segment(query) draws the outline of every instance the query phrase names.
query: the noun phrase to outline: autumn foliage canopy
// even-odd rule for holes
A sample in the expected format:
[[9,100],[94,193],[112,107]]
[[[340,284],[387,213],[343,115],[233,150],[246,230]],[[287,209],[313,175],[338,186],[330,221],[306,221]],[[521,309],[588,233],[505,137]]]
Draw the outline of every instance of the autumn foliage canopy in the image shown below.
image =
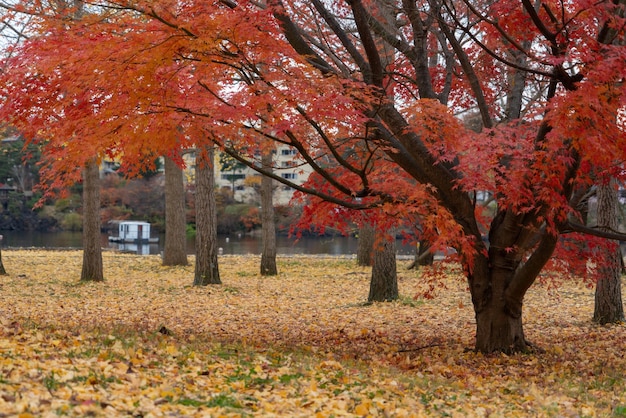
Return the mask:
[[[383,229],[395,224],[416,229],[437,248],[451,246],[457,249],[467,274],[478,323],[477,348],[486,351],[525,348],[520,316],[524,294],[551,258],[563,233],[594,233],[579,217],[580,199],[592,185],[622,176],[626,150],[624,81],[626,77],[625,1],[475,1],[453,0],[415,1],[361,0],[339,1],[120,1],[20,2],[7,10],[5,19],[32,19],[23,40],[9,49],[2,68],[0,117],[18,127],[27,137],[44,145],[47,157],[43,180],[50,191],[77,180],[88,158],[119,157],[132,175],[160,154],[178,158],[180,150],[217,146],[244,163],[258,168],[261,154],[280,142],[298,150],[293,164],[309,164],[316,171],[305,186],[294,185],[309,206],[302,221],[309,225],[341,225],[347,221],[374,222]],[[481,205],[480,195],[494,197],[490,205]],[[274,174],[277,181],[290,182]]]

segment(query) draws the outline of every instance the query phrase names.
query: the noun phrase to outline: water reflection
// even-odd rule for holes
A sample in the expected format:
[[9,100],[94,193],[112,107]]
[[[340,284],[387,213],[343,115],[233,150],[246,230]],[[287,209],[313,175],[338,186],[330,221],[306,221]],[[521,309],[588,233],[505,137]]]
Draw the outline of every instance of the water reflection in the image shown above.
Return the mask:
[[131,253],[141,255],[160,254],[160,249],[158,244],[144,243],[134,244],[136,243],[121,243],[111,242],[107,240],[108,244],[108,248],[114,249],[123,252]]
[[[277,253],[281,255],[314,254],[347,255],[356,254],[358,242],[356,238],[339,236],[335,237],[304,237],[298,240],[280,235],[277,239]],[[78,232],[65,231],[57,232],[13,231],[0,231],[4,238],[2,242],[3,248],[22,248],[77,249],[82,248],[82,234]],[[233,235],[235,236],[218,236],[218,247],[222,248],[222,254],[261,254],[261,240],[257,237]],[[101,239],[102,247],[143,255],[152,254],[160,254],[163,250],[165,237],[160,235],[158,244],[148,244],[140,245],[134,244],[109,242],[107,234],[102,234]],[[412,254],[413,246],[405,245],[398,241],[398,254],[408,255]],[[190,255],[195,253],[195,239],[187,239],[187,251]]]

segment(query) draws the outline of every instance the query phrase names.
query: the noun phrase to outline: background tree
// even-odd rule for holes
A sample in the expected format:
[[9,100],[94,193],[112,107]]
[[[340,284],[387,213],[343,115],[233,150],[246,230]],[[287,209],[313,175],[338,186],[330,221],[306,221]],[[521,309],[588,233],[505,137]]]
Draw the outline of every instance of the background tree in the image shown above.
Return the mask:
[[[260,269],[261,275],[270,276],[278,274],[276,262],[276,226],[273,199],[273,182],[272,178],[266,176],[262,176],[261,183],[261,217],[262,239],[262,249]],[[261,158],[262,167],[267,171],[272,171],[273,157],[271,150],[263,151]]]
[[[602,324],[624,322],[624,314],[621,289],[622,256],[618,243],[614,242],[606,248],[605,260],[597,267],[599,271],[595,292],[594,322]],[[618,193],[616,181],[611,181],[606,184],[599,184],[597,194],[598,205],[597,210],[597,223],[599,227],[608,232],[618,232]]]
[[[599,266],[600,271],[596,286],[594,316],[594,321],[602,324],[624,322],[624,314],[621,293],[621,275],[624,264],[619,243],[613,243],[605,248],[605,256],[606,262]],[[598,226],[609,232],[618,232],[619,209],[618,188],[613,178],[607,183],[603,183],[598,186]],[[606,32],[597,35],[602,43],[626,46],[626,35],[621,33],[611,26],[607,25],[602,29]],[[614,13],[623,18],[626,14],[626,1],[618,0],[614,3],[619,6]],[[609,101],[613,99],[609,90]],[[623,80],[617,88],[622,88]],[[623,165],[623,160],[615,163]]]
[[[99,159],[95,153],[86,163],[83,170],[83,260],[80,281],[104,281],[101,241],[100,243],[101,228],[100,205],[100,180]],[[80,20],[84,11],[84,3],[80,0],[74,0],[70,1],[58,1],[57,4],[61,10],[68,9],[73,19]]]
[[357,253],[357,264],[363,266],[372,266],[368,298],[368,302],[382,302],[395,300],[399,297],[397,277],[396,229],[392,227],[386,229],[389,225],[384,228],[378,228],[374,225],[372,225],[366,220],[361,219],[360,222]]
[[231,182],[231,186],[232,196],[236,201],[235,196],[237,185],[237,181],[246,178],[245,174],[241,173],[247,166],[233,158],[226,153],[221,152],[217,155],[219,155],[219,163],[221,167],[222,175],[223,177]]
[[430,244],[428,241],[424,241],[420,240],[417,244],[415,251],[415,257],[411,264],[406,268],[410,270],[416,269],[420,266],[432,266],[434,262],[434,253],[431,252],[430,248]]
[[4,266],[2,261],[1,248],[2,243],[3,239],[2,235],[0,235],[0,275],[6,275],[8,274]]
[[412,263],[408,267],[407,269],[417,269],[421,266],[432,266],[434,262],[434,258],[435,254],[432,250],[430,241],[422,237],[422,232],[418,221],[418,226],[416,229],[415,227],[418,237],[416,240],[415,257]]
[[98,161],[94,158],[88,162],[84,170],[83,193],[83,260],[80,281],[104,281],[102,254],[100,238],[101,233],[100,204],[99,167]]
[[196,193],[195,197],[196,217],[196,240],[195,244],[196,250],[194,280],[193,285],[221,284],[218,262],[217,229],[216,205],[215,200],[214,159],[214,148],[201,148],[196,151]]
[[162,265],[188,265],[186,246],[186,221],[184,180],[183,171],[179,164],[168,157],[165,157],[165,218],[166,222],[165,229],[165,241]]
[[26,145],[22,139],[14,134],[4,139],[0,151],[0,182],[14,186],[21,193],[32,193],[33,187],[39,182],[37,164],[40,158],[40,153],[37,147],[33,144]]
[[165,190],[162,176],[153,176],[151,177],[127,178],[123,183],[123,192],[120,196],[121,203],[124,208],[131,210],[134,218],[145,220],[153,224],[157,224],[163,227],[163,219],[165,216]]
[[374,243],[373,260],[369,293],[368,298],[369,302],[377,301],[382,302],[397,300],[399,295],[398,289],[396,257],[396,239],[395,230],[385,232],[379,231]]
[[358,265],[363,266],[371,266],[373,261],[372,258],[373,258],[375,235],[375,228],[367,222],[359,227],[358,232],[357,262]]

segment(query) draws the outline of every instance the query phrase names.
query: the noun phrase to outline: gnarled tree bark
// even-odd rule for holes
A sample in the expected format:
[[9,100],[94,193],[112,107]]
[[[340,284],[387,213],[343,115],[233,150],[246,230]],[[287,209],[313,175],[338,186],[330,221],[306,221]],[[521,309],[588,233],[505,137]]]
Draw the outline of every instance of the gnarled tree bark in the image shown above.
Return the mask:
[[[605,249],[606,264],[598,266],[599,277],[596,284],[595,295],[595,303],[593,321],[602,324],[624,322],[624,314],[621,290],[621,252],[618,245],[613,245]],[[618,228],[618,191],[614,180],[607,184],[599,184],[597,191],[598,206],[597,211],[597,222],[599,227],[610,232],[615,232]]]

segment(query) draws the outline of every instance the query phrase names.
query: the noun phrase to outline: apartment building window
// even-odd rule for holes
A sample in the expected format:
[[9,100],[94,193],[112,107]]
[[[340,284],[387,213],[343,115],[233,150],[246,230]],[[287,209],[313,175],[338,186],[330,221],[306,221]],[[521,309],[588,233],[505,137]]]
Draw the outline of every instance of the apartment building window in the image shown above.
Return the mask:
[[284,179],[293,180],[297,179],[297,173],[282,173],[282,175],[281,175]]
[[297,152],[296,149],[290,148],[288,149],[282,149],[281,151],[281,155],[286,156],[292,155],[296,155]]
[[234,174],[222,173],[221,176],[220,176],[222,180],[231,181],[233,181],[242,180],[246,178],[246,175],[244,174]]

